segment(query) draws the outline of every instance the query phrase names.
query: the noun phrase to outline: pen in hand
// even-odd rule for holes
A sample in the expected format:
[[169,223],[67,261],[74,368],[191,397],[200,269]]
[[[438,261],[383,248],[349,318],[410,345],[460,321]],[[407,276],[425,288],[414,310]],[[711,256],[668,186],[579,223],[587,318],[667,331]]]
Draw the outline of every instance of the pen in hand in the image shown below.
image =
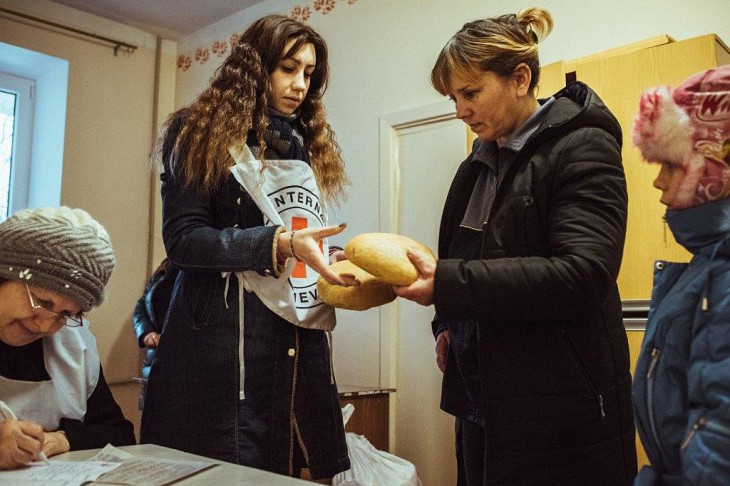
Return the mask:
[[[16,416],[12,410],[4,401],[0,400],[0,415],[4,419],[10,419],[17,420]],[[39,456],[44,463],[50,465],[50,462],[45,454],[42,450],[39,454]]]

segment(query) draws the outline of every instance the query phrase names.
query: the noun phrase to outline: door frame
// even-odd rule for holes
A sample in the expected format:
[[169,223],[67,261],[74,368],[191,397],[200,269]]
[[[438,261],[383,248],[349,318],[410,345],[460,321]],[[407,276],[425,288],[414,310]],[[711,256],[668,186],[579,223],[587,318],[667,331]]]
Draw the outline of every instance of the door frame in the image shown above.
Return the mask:
[[[379,232],[400,234],[401,224],[399,213],[401,198],[400,138],[404,130],[415,127],[438,124],[456,119],[454,104],[446,100],[419,107],[400,111],[381,116],[379,120],[379,143],[380,147],[379,158]],[[379,307],[380,337],[380,386],[397,389],[396,377],[397,369],[398,306],[392,303]],[[389,450],[394,450],[396,425],[397,392],[390,395],[389,420]]]
[[[400,203],[400,137],[403,130],[415,127],[436,124],[456,119],[454,104],[447,100],[419,107],[400,111],[381,116],[379,120],[379,142],[380,146],[379,167],[380,192],[379,199],[379,232],[400,234],[401,224],[398,214]],[[380,306],[379,310],[381,351],[380,356],[380,378],[381,386],[396,388],[396,343],[397,307],[393,305]]]

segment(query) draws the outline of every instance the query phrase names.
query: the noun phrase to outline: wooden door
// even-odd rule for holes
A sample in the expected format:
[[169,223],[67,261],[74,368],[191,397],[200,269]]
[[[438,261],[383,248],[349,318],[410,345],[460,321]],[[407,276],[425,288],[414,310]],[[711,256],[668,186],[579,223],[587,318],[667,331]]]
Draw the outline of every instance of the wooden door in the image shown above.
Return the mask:
[[[455,119],[452,103],[444,103],[393,114],[381,119],[381,148],[382,160],[381,171],[385,180],[381,182],[381,230],[404,235],[421,242],[436,251],[440,217],[451,181],[466,152],[463,121]],[[394,430],[391,440],[394,454],[413,463],[424,485],[453,485],[457,475],[454,451],[454,418],[439,409],[442,375],[437,366],[434,350],[435,341],[431,328],[434,311],[432,306],[424,307],[404,299],[397,300],[381,308],[381,319],[388,334],[383,336],[392,344],[381,359],[392,359],[393,383],[397,389],[390,411]]]

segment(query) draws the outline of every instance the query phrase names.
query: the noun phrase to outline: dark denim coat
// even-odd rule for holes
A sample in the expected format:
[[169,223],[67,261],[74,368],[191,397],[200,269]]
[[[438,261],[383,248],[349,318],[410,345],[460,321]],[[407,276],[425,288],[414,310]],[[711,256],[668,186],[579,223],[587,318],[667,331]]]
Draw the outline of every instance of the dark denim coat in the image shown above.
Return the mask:
[[337,389],[330,376],[330,348],[324,331],[303,329],[286,322],[268,309],[254,293],[244,293],[245,399],[239,400],[239,354],[238,281],[233,275],[227,285],[220,273],[252,270],[275,279],[273,248],[277,226],[263,226],[262,214],[241,186],[230,176],[221,190],[211,198],[202,198],[194,188],[185,187],[169,170],[170,149],[176,133],[173,126],[163,154],[166,169],[162,175],[163,235],[168,257],[180,270],[149,378],[141,429],[141,440],[205,456],[284,474],[296,473],[296,459],[300,446],[313,478],[328,477],[350,468]]
[[726,485],[730,483],[730,198],[678,211],[667,211],[666,219],[677,241],[695,255],[689,264],[656,261],[651,306],[642,350],[637,363],[633,387],[633,401],[638,431],[651,464],[640,471],[635,485]]

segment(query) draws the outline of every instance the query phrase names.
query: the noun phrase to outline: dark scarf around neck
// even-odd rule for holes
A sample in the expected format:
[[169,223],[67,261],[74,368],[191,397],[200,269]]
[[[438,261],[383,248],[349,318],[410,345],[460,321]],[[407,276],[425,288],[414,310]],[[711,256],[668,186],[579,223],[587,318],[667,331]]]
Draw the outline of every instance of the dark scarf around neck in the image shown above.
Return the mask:
[[[279,159],[289,159],[300,160],[310,163],[308,151],[305,146],[303,137],[300,132],[302,130],[298,112],[289,115],[270,109],[268,114],[269,118],[269,124],[266,128],[264,138],[267,145],[265,155],[266,159],[274,160]],[[247,143],[255,157],[259,158],[259,152],[258,143],[254,132],[250,131],[247,138]]]

